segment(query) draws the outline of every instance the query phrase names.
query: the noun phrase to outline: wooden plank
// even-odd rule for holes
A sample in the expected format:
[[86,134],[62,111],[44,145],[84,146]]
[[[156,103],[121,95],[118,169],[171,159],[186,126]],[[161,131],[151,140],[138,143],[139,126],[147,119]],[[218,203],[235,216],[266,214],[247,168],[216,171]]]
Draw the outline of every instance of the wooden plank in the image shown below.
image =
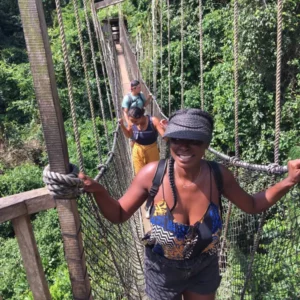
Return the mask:
[[[27,48],[33,77],[35,92],[38,101],[40,113],[50,166],[51,171],[63,174],[69,173],[69,160],[63,120],[56,86],[51,53],[44,14],[42,0],[18,0]],[[89,278],[85,266],[84,257],[79,256],[83,247],[80,232],[73,237],[78,242],[70,244],[64,241],[64,249],[67,260],[69,270],[76,270],[71,277],[72,290],[74,299],[92,299]],[[75,232],[80,226],[75,198],[70,200],[61,200],[56,202],[63,237],[65,232]],[[69,253],[77,253],[76,259],[69,259]],[[78,285],[77,279],[82,280],[84,277],[84,286]]]
[[45,187],[38,189],[13,195],[12,196],[4,197],[0,199],[0,223],[7,221],[22,215],[34,213],[52,208],[54,208],[56,205],[54,200]]
[[105,1],[95,2],[95,6],[96,10],[100,9],[113,5],[123,2],[125,1],[123,0],[103,0]]
[[30,219],[29,215],[25,215],[19,217],[12,220],[12,222],[14,229],[21,253],[22,258],[23,262],[26,272],[27,279],[34,297],[34,299],[43,300],[50,300],[51,298],[48,286],[46,280],[41,261],[34,236]]

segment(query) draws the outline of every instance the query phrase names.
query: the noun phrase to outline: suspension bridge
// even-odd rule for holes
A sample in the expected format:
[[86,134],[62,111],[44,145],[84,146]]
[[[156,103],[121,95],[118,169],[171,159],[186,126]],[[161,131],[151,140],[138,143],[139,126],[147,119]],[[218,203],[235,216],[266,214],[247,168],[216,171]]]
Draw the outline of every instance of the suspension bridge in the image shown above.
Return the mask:
[[[147,299],[144,292],[143,256],[144,248],[141,239],[147,230],[142,208],[129,221],[120,225],[112,224],[103,217],[91,194],[80,193],[77,177],[77,167],[69,162],[64,126],[59,100],[43,8],[40,0],[19,0],[19,4],[23,26],[41,118],[49,160],[49,167],[44,173],[50,192],[45,188],[3,198],[0,204],[0,222],[12,220],[30,287],[36,300],[51,299],[32,229],[30,215],[46,209],[56,208],[59,216],[66,260],[68,265],[74,299]],[[120,5],[117,23],[110,18],[100,23],[96,11],[108,5],[116,5],[119,1],[104,1],[97,3],[88,0],[78,1],[72,0],[88,100],[98,161],[94,163],[97,170],[95,179],[105,186],[112,196],[117,199],[125,192],[133,177],[129,144],[117,124],[113,132],[108,128],[122,115],[121,102],[131,80],[138,79],[142,84],[142,91],[147,96],[150,92],[150,87],[144,80],[138,63],[143,53],[130,39]],[[222,280],[216,299],[268,299],[269,289],[280,295],[284,290],[290,299],[300,299],[300,292],[298,281],[300,265],[299,244],[300,214],[299,187],[295,187],[286,197],[270,210],[258,216],[247,215],[223,199],[224,207],[223,218],[224,224],[219,253],[219,262]],[[279,164],[280,115],[280,83],[281,65],[280,61],[282,25],[282,0],[278,2],[276,101],[274,109],[275,113],[274,161],[266,166],[243,161],[239,154],[238,35],[238,1],[234,0],[234,51],[235,139],[235,156],[231,157],[212,148],[207,152],[208,157],[225,165],[232,170],[242,187],[250,194],[265,188],[285,175],[287,168]],[[74,162],[81,171],[86,171],[77,118],[67,40],[65,35],[63,9],[59,0],[55,0],[62,47],[69,101],[78,161]],[[152,0],[153,76],[151,91],[155,96],[150,109],[152,115],[167,119],[172,107],[170,81],[171,76],[170,61],[170,47],[168,53],[168,108],[164,115],[161,107],[162,95],[158,96],[157,84],[159,56],[157,37],[162,33],[162,20],[156,20],[158,6]],[[204,108],[203,63],[202,4],[199,0],[199,28],[200,100],[199,107]],[[184,98],[184,30],[182,21],[180,25],[181,47],[181,107],[185,107]],[[279,227],[282,221],[285,225],[284,232],[269,230],[268,221],[273,216],[277,216],[273,220]],[[164,141],[159,140],[161,157],[166,155],[167,150]],[[90,54],[84,44],[83,27],[87,32]],[[95,81],[97,93],[96,100],[91,91],[91,79]],[[265,276],[273,278],[272,287],[266,285]],[[100,131],[97,123],[98,113],[104,126]],[[113,26],[118,26],[119,36],[114,39]],[[170,21],[169,0],[164,4],[168,7],[167,25]],[[100,144],[100,136],[105,138],[105,147]],[[284,261],[278,261],[278,253],[284,256]],[[168,39],[171,32],[168,26]],[[95,103],[100,108],[95,110]],[[185,2],[181,0],[181,8]],[[90,63],[86,56],[91,57]]]

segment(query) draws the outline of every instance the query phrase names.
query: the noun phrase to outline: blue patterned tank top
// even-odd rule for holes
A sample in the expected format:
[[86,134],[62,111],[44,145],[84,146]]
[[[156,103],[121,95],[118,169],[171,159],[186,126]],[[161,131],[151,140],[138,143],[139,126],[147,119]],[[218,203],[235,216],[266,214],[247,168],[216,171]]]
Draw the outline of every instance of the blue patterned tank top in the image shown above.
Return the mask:
[[218,250],[219,243],[222,227],[222,221],[219,210],[219,207],[211,201],[203,218],[193,225],[188,225],[177,222],[175,222],[173,216],[164,199],[163,199],[154,205],[150,217],[151,227],[151,231],[147,233],[143,239],[144,243],[148,246],[151,247],[153,252],[172,260],[182,260],[191,259],[203,253],[216,254]]

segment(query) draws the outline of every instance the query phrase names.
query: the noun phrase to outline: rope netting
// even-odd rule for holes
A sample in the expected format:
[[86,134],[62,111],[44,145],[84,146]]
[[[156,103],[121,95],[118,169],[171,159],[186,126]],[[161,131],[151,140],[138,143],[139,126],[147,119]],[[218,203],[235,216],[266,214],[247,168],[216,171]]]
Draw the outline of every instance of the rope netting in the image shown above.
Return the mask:
[[[219,258],[222,280],[218,293],[218,299],[241,299],[243,290],[245,294],[243,299],[269,299],[268,294],[283,294],[288,292],[290,299],[298,299],[300,291],[297,283],[297,270],[300,264],[299,250],[300,235],[298,231],[300,227],[300,195],[299,187],[295,187],[285,198],[269,210],[266,216],[266,221],[258,249],[253,253],[253,245],[261,219],[261,215],[250,215],[233,206],[231,210],[228,226],[228,230],[225,240],[221,239],[221,244],[224,243],[224,249]],[[229,157],[211,148],[207,159],[218,161],[228,167],[234,174],[238,174],[237,179],[241,186],[249,193],[255,193],[268,187],[274,181],[278,181],[283,177],[288,168],[272,164],[266,166],[251,164],[238,160],[237,157]],[[132,53],[125,58],[130,66],[134,67],[135,73],[140,73],[137,62],[131,60],[133,56],[132,44],[126,34],[121,41],[125,53]],[[167,118],[155,101],[153,112],[158,118]],[[229,205],[227,200],[223,198],[224,208],[223,216],[224,222],[227,216]],[[254,263],[250,271],[248,268],[253,256]],[[120,29],[126,31],[124,24],[120,22]],[[144,91],[149,91],[145,82]],[[247,276],[247,284],[245,285]]]
[[[223,198],[223,218],[226,225],[226,232],[221,240],[222,247],[219,257],[220,270],[223,278],[218,293],[218,299],[275,299],[267,295],[277,295],[280,300],[282,295],[288,295],[289,299],[296,299],[300,297],[300,288],[298,282],[300,263],[300,187],[295,187],[281,201],[262,216],[245,214],[234,206],[229,209],[228,201]],[[117,125],[116,119],[122,116],[121,103],[123,96],[126,92],[121,89],[120,67],[109,20],[99,23],[93,2],[84,0],[82,4],[83,14],[78,13],[78,1],[73,1],[88,97],[92,119],[92,131],[98,159],[94,166],[98,168],[95,179],[105,186],[113,198],[118,199],[123,195],[133,178],[133,174],[130,154],[131,150],[128,142]],[[141,241],[144,231],[144,221],[140,210],[126,223],[119,225],[112,224],[103,217],[93,197],[89,194],[82,194],[78,199],[84,243],[84,251],[94,299],[144,299],[143,248]],[[284,176],[287,169],[274,164],[266,166],[254,165],[243,162],[236,157],[231,158],[211,148],[206,159],[216,160],[225,165],[235,174],[240,185],[249,193],[258,192]],[[141,42],[132,42],[126,29],[121,11],[119,11],[119,21],[120,43],[123,49],[130,80],[137,79],[142,83],[142,90],[147,98],[151,90],[143,80],[137,58],[143,58],[144,54],[136,52],[135,45],[139,45],[139,49],[145,49]],[[56,0],[69,92],[70,110],[72,114],[78,161],[81,170],[85,170],[85,154],[82,150],[74,105],[71,77],[69,69],[67,46],[63,28],[63,15],[60,10],[59,0]],[[163,47],[162,42],[157,40],[158,36],[162,37],[161,30],[166,27],[156,22],[170,23],[169,0],[164,5],[161,0],[160,5],[168,7],[167,22],[162,14],[154,19],[155,11],[159,5],[153,7],[153,26],[157,35],[152,41]],[[150,113],[159,118],[167,119],[157,102],[154,92]],[[168,71],[168,94],[168,110],[171,111],[170,65]],[[167,156],[166,143],[160,139],[159,144],[161,157]],[[203,1],[199,1],[200,11],[200,49],[203,42],[201,21]],[[201,107],[205,106],[202,75],[200,79],[201,93]],[[181,36],[183,45],[185,23],[182,8]],[[97,124],[97,112],[93,107],[98,107],[103,128]],[[182,47],[181,58],[181,78],[183,82],[183,70],[184,51]],[[156,87],[156,76],[153,76],[155,91],[162,95],[161,89]],[[203,69],[203,56],[200,50],[201,74]],[[88,38],[82,39],[85,28],[88,33]],[[158,54],[153,44],[152,53]],[[168,27],[168,43],[171,39]],[[182,93],[181,100],[182,108],[184,99]],[[101,142],[101,137],[105,137],[106,142]],[[108,128],[115,130],[112,135]],[[92,76],[97,84],[92,84]],[[91,92],[99,96],[93,98]],[[154,65],[155,74],[159,71]],[[167,61],[171,61],[168,53]],[[236,67],[238,57],[235,56]],[[87,55],[88,49],[92,52]],[[236,82],[236,95],[238,87]]]

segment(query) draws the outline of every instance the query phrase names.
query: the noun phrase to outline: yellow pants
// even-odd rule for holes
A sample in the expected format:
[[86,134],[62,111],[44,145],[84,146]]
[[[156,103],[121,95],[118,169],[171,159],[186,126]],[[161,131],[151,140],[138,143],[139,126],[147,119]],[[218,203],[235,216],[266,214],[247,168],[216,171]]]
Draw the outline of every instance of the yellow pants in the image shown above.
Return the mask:
[[143,167],[147,164],[151,162],[158,161],[159,159],[159,154],[157,142],[154,143],[150,145],[141,145],[137,143],[134,143],[134,145],[132,149],[132,157],[135,174],[137,174],[140,170]]

